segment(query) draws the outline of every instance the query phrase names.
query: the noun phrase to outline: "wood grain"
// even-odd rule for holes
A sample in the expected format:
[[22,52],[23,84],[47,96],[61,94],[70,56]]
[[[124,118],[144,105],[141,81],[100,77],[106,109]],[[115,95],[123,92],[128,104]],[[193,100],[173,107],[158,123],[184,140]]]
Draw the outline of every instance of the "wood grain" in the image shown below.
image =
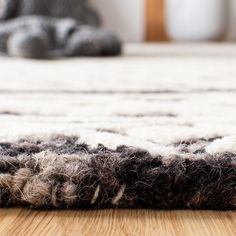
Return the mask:
[[11,236],[17,235],[21,236],[55,235],[59,236],[66,235],[105,235],[120,235],[145,235],[150,236],[154,235],[171,236],[220,236],[224,235],[228,236],[232,236],[236,235],[236,212],[198,211],[158,211],[136,210],[108,210],[86,211],[37,211],[26,209],[0,209],[0,236],[12,235]]
[[165,12],[164,7],[165,9],[165,0],[146,0],[146,41],[152,42],[155,41],[166,41],[167,39],[165,28]]

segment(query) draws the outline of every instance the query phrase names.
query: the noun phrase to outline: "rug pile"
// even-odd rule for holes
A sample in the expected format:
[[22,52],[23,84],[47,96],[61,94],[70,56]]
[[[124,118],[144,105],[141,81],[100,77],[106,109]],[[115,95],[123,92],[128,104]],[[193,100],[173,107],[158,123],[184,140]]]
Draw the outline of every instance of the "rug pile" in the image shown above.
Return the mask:
[[95,209],[100,208],[207,209],[236,209],[236,56],[236,49],[232,46],[221,47],[217,46],[195,47],[197,46],[131,46],[127,48],[127,55],[121,58],[83,59],[60,61],[45,61],[38,62],[1,58],[0,81],[0,207],[23,206],[38,208],[72,208],[76,209],[89,208]]

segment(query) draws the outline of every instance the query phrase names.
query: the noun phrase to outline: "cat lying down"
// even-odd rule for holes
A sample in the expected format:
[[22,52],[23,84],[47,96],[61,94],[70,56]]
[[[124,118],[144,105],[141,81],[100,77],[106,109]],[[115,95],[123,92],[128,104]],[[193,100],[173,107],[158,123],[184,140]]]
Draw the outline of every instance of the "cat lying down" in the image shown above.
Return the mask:
[[55,19],[38,16],[27,16],[13,19],[0,23],[0,51],[11,56],[30,58],[42,58],[61,57],[84,56],[113,56],[121,53],[121,42],[114,34],[97,28],[92,26],[86,26],[77,22],[77,21],[70,18],[66,19]]
[[86,0],[5,0],[2,11],[0,13],[0,52],[11,56],[40,59],[46,58],[82,56],[112,56],[119,55],[122,50],[122,44],[118,37],[112,33],[99,28],[100,20],[96,12],[88,5]]

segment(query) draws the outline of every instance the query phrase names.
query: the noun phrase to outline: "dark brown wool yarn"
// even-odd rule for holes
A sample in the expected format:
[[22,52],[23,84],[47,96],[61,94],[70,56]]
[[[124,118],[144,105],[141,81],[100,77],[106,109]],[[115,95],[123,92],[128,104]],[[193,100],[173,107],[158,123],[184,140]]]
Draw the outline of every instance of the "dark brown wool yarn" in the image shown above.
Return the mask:
[[225,153],[212,156],[202,152],[197,158],[190,154],[188,158],[177,156],[166,157],[150,155],[147,151],[125,146],[121,146],[114,150],[109,149],[101,145],[94,149],[83,143],[79,143],[77,137],[60,136],[53,137],[49,141],[24,139],[16,143],[0,143],[0,207],[14,206],[19,205],[23,206],[51,208],[142,208],[167,209],[171,208],[212,209],[236,209],[236,153]]

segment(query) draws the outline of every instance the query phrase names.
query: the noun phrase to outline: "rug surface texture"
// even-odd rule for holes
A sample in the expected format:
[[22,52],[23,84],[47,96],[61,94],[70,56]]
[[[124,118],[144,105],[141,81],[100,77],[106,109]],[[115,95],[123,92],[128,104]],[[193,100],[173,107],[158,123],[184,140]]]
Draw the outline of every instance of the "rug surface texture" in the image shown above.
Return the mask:
[[37,208],[142,208],[165,209],[187,208],[194,209],[236,209],[236,46],[228,45],[181,45],[177,46],[131,45],[126,48],[125,56],[118,58],[103,58],[79,59],[52,61],[36,61],[4,58],[0,58],[0,207],[23,206]]

